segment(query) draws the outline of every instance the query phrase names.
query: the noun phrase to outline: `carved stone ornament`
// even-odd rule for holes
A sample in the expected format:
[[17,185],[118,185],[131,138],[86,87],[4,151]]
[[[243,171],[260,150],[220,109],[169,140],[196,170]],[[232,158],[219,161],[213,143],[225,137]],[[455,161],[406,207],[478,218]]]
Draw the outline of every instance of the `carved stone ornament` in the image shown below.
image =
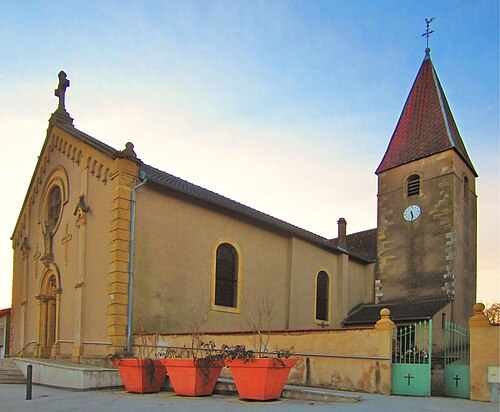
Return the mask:
[[45,221],[43,224],[43,228],[44,248],[44,254],[41,258],[42,263],[47,267],[54,259],[52,252],[52,239],[53,235],[50,230],[49,227],[48,222]]
[[142,162],[137,156],[136,152],[135,152],[133,143],[129,142],[128,141],[125,145],[125,149],[122,150],[116,153],[113,157],[118,157],[125,158],[129,159],[133,161],[137,164],[142,164]]
[[78,228],[79,228],[86,225],[86,216],[90,208],[86,205],[85,201],[85,197],[84,195],[80,195],[78,204],[77,205],[74,212],[74,216],[76,216],[76,224]]
[[22,243],[20,249],[22,253],[24,258],[27,258],[29,253],[30,247],[28,243],[28,241],[26,237],[25,236]]
[[120,152],[122,153],[128,157],[137,158],[137,156],[134,150],[134,146],[133,143],[129,142],[127,142],[125,146],[125,149]]

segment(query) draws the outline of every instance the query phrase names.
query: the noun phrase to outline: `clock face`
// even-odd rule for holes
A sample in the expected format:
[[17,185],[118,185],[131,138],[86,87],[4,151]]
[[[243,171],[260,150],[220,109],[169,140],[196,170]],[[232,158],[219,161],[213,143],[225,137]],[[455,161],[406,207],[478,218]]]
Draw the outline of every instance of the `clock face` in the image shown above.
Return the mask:
[[420,207],[416,205],[411,205],[407,207],[403,213],[403,216],[406,221],[413,221],[419,218],[421,211]]

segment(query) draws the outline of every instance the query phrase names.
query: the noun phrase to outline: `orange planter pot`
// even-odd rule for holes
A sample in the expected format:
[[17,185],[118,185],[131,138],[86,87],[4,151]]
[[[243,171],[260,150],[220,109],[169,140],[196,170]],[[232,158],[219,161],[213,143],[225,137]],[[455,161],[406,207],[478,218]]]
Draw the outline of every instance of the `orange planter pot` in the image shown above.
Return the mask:
[[[127,392],[142,393],[155,393],[160,391],[166,376],[166,371],[159,359],[148,360],[144,359],[119,359],[114,361],[114,363],[118,368],[123,383]],[[148,369],[147,362],[153,362],[154,371],[152,374]]]
[[211,366],[205,368],[201,362],[192,358],[169,358],[160,360],[166,369],[174,390],[177,395],[188,396],[206,396],[212,394],[224,364],[223,360],[213,361]]
[[279,398],[291,369],[296,363],[298,359],[281,359],[285,366],[278,359],[272,358],[258,358],[245,362],[240,359],[230,360],[226,360],[226,364],[229,368],[233,377],[240,398],[244,399],[263,400],[261,401]]

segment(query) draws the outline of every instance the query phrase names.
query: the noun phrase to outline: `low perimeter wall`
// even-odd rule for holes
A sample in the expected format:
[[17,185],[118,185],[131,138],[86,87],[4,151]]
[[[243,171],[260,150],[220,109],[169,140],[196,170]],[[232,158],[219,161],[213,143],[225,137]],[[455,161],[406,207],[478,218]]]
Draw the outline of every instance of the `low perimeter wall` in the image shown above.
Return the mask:
[[[356,328],[313,330],[283,331],[271,331],[268,347],[269,351],[293,347],[295,353],[293,357],[299,358],[297,364],[292,370],[286,383],[291,384],[361,392],[387,394],[391,394],[391,354],[392,332],[394,324],[389,318],[389,311],[384,308],[382,317],[373,328]],[[253,349],[253,342],[256,337],[254,333],[236,332],[206,333],[203,338],[206,341],[212,340],[218,349],[224,344],[229,345],[244,344],[248,349]],[[159,347],[172,346],[176,347],[191,346],[191,334],[185,334],[160,334],[153,337]],[[135,337],[134,342],[135,349],[145,337]],[[229,371],[225,370],[222,376],[229,376]]]

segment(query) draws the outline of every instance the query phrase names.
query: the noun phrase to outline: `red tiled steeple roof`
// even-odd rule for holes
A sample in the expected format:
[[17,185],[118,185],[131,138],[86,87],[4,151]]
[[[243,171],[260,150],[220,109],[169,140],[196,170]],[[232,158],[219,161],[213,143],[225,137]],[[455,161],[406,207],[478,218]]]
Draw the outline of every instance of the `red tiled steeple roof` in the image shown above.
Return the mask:
[[426,49],[426,55],[415,80],[385,154],[375,173],[377,174],[389,169],[450,149],[455,149],[477,177],[477,174],[468,155],[460,135],[439,80],[430,58],[429,49]]

